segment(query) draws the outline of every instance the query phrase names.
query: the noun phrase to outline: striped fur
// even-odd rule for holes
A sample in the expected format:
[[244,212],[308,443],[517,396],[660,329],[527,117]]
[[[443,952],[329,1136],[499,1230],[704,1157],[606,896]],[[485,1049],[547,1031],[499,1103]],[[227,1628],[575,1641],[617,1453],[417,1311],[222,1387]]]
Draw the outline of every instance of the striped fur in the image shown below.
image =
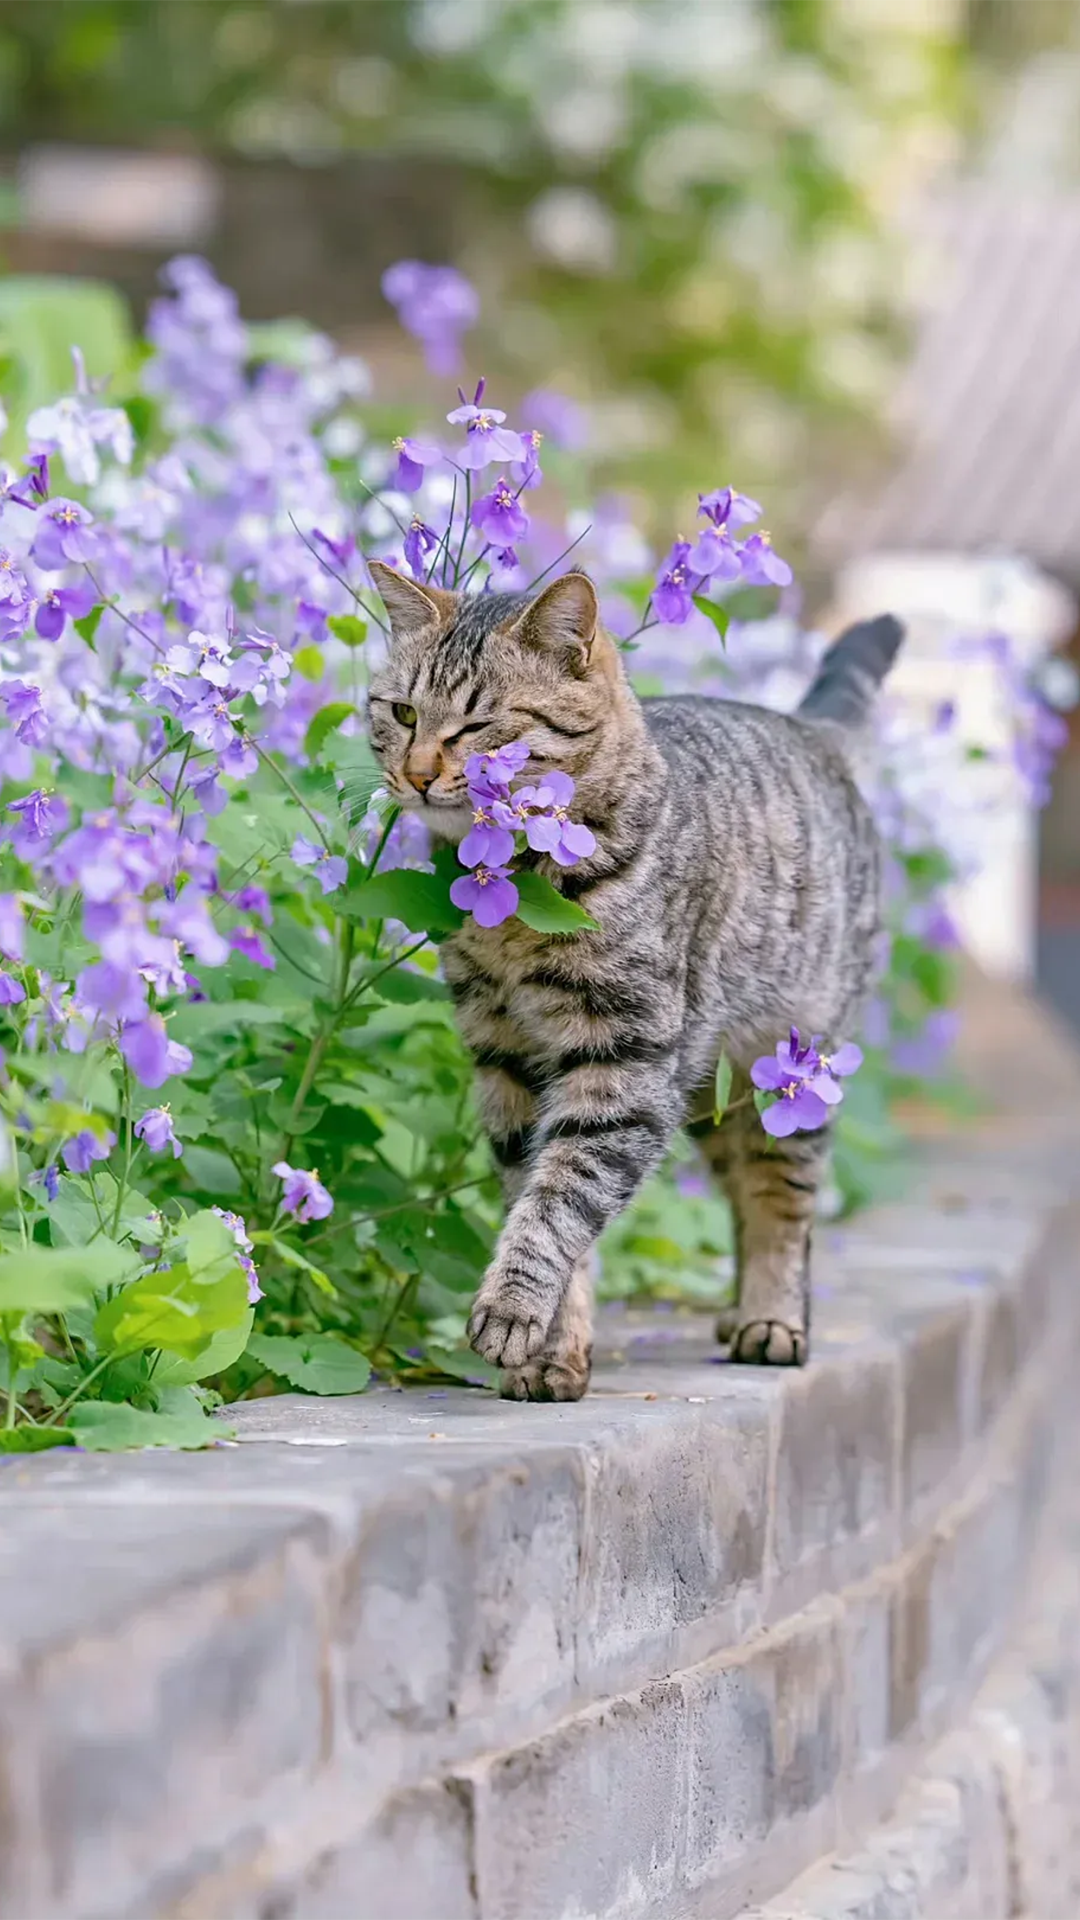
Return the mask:
[[[617,648],[597,624],[595,595],[584,575],[566,575],[538,597],[432,594],[377,568],[394,633],[388,663],[371,685],[371,734],[391,791],[439,833],[458,838],[468,825],[463,766],[468,755],[523,737],[537,767],[563,766],[579,783],[575,811],[597,834],[597,853],[567,873],[541,859],[538,868],[595,916],[601,928],[566,940],[540,935],[514,919],[491,931],[469,924],[442,949],[462,1032],[476,1062],[480,1110],[504,1184],[508,1218],[471,1316],[473,1346],[504,1369],[504,1391],[518,1398],[578,1398],[589,1373],[590,1311],[584,1263],[598,1236],[660,1161],[675,1129],[689,1116],[736,1218],[739,1295],[732,1358],[798,1364],[806,1357],[809,1236],[825,1141],[805,1134],[771,1148],[749,1103],[712,1128],[710,1087],[721,1047],[741,1073],[793,1025],[836,1041],[853,1035],[869,987],[879,914],[879,852],[873,825],[850,772],[844,729],[829,718],[811,720],[690,696],[639,702],[628,685]],[[860,708],[875,662],[854,649]],[[828,703],[843,712],[846,695],[834,657]],[[406,727],[393,713],[403,702],[418,718]]]

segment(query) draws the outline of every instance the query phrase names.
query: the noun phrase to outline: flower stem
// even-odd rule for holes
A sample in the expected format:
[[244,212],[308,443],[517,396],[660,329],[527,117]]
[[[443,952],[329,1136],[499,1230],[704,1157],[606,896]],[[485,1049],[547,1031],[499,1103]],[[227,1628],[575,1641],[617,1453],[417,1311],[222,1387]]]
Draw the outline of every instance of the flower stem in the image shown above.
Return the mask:
[[273,771],[308,818],[318,835],[327,852],[331,852],[330,843],[322,825],[312,810],[307,804],[291,779],[272,756],[265,751],[256,739],[250,735],[245,735],[246,742],[251,745],[262,763]]

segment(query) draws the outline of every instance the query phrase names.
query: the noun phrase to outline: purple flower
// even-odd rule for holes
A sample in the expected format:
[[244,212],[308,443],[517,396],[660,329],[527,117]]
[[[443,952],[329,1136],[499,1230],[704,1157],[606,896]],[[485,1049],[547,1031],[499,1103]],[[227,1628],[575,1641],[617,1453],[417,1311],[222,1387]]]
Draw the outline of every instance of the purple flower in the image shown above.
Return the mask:
[[721,488],[707,494],[699,494],[699,514],[708,519],[715,528],[726,526],[735,530],[760,518],[762,509],[756,501],[729,488]]
[[34,540],[31,549],[32,558],[46,571],[57,571],[69,564],[92,562],[98,556],[98,541],[96,533],[90,531],[94,517],[78,503],[61,498],[53,501],[48,508],[39,512]]
[[260,918],[267,927],[272,923],[273,915],[269,894],[264,887],[249,883],[233,894],[225,896],[239,911]]
[[91,587],[75,587],[45,590],[41,596],[35,620],[35,630],[40,637],[52,641],[59,639],[68,618],[75,620],[84,618],[96,603],[97,595]]
[[845,1078],[855,1073],[863,1063],[863,1055],[861,1050],[854,1042],[844,1042],[832,1054],[819,1053],[820,1066],[823,1071],[834,1078]]
[[491,492],[478,498],[471,510],[470,519],[472,524],[491,545],[504,547],[523,537],[528,532],[529,520],[507,480],[500,477]]
[[41,689],[16,679],[0,688],[0,697],[4,702],[8,719],[11,723],[17,739],[28,746],[37,747],[44,742],[48,729],[47,720],[41,705]]
[[169,1107],[165,1105],[147,1110],[135,1124],[134,1132],[144,1143],[151,1153],[163,1152],[167,1146],[171,1146],[174,1159],[181,1157],[183,1149],[181,1143],[176,1137]]
[[284,1183],[281,1205],[285,1211],[294,1214],[301,1223],[327,1217],[333,1210],[334,1202],[320,1180],[316,1170],[303,1170],[294,1168],[284,1161],[278,1161],[271,1169]]
[[537,489],[543,482],[543,472],[539,462],[539,450],[543,437],[539,429],[533,428],[521,433],[526,450],[524,460],[513,463],[510,469],[510,478],[517,491]]
[[522,402],[522,413],[558,447],[574,452],[584,446],[587,438],[587,418],[582,408],[571,398],[551,389],[538,388],[531,391]]
[[147,997],[145,982],[134,967],[104,960],[81,970],[77,977],[76,990],[80,1005],[113,1021],[126,1020],[141,1021],[145,1013]]
[[59,1189],[60,1174],[59,1169],[55,1162],[51,1162],[39,1174],[31,1176],[34,1181],[39,1182],[45,1192],[46,1200],[50,1203],[56,1199]]
[[347,878],[348,862],[344,857],[332,855],[327,849],[301,836],[297,836],[291,850],[291,857],[299,867],[314,869],[323,894],[327,895],[342,886]]
[[816,1038],[801,1043],[798,1029],[793,1027],[788,1040],[778,1044],[774,1056],[763,1056],[753,1063],[750,1076],[756,1088],[776,1093],[780,1098],[761,1114],[763,1128],[775,1137],[785,1137],[799,1130],[815,1130],[824,1124],[829,1109],[844,1098],[838,1080],[856,1071],[862,1062],[862,1053],[854,1043],[844,1043],[830,1056],[820,1054]]
[[9,959],[19,961],[23,960],[25,948],[25,934],[23,908],[17,896],[12,893],[2,893],[0,897],[0,952]]
[[0,642],[19,638],[25,632],[34,604],[34,595],[25,575],[7,550],[0,548]]
[[481,469],[492,461],[521,461],[526,457],[525,444],[520,434],[503,426],[506,416],[504,410],[480,407],[486,381],[481,378],[477,385],[473,403],[466,402],[462,389],[458,390],[462,404],[447,415],[450,424],[464,424],[467,428],[466,447],[458,456],[458,463],[470,472]]
[[696,574],[726,582],[740,578],[742,574],[741,549],[733,545],[725,530],[709,526],[702,531],[688,557],[688,564]]
[[188,1048],[169,1040],[164,1021],[160,1014],[152,1013],[141,1020],[124,1026],[120,1038],[120,1051],[142,1085],[155,1089],[171,1076],[186,1072],[192,1064],[192,1054]]
[[525,741],[510,742],[488,755],[474,754],[466,760],[464,771],[470,797],[477,805],[507,797],[511,783],[523,769],[529,758],[530,751]]
[[194,886],[189,884],[184,887],[175,901],[158,904],[157,917],[162,931],[169,939],[184,944],[201,964],[211,966],[223,965],[228,956],[228,943],[213,924],[204,895]]
[[510,810],[502,801],[493,801],[486,804],[478,804],[474,809],[472,827],[462,840],[458,849],[459,860],[467,867],[485,866],[492,867],[504,866],[512,858],[514,850],[514,836],[507,823],[511,817]]
[[221,1218],[229,1229],[237,1246],[240,1265],[246,1276],[248,1285],[248,1304],[253,1305],[264,1296],[252,1257],[253,1244],[247,1233],[245,1220],[234,1212],[215,1206],[211,1210]]
[[570,820],[567,810],[575,792],[575,783],[565,772],[554,770],[545,775],[539,785],[521,788],[513,795],[513,810],[521,820],[528,844],[533,850],[546,854],[562,866],[570,866],[596,851],[596,838],[588,827]]
[[310,539],[316,546],[325,548],[339,569],[346,568],[356,549],[356,543],[352,535],[346,535],[340,540],[334,538],[318,527],[312,527]]
[[228,937],[229,946],[253,964],[269,971],[276,970],[276,960],[273,954],[269,952],[257,930],[251,925],[232,929]]
[[772,550],[769,535],[764,531],[750,536],[738,549],[744,583],[748,585],[769,586],[785,586],[790,584],[793,578],[792,568]]
[[426,571],[425,556],[437,549],[440,543],[440,536],[417,515],[413,515],[409,528],[404,537],[404,557],[415,579],[423,581]]
[[479,925],[488,928],[496,927],[517,911],[519,897],[518,890],[505,866],[491,867],[479,866],[473,872],[455,880],[450,887],[450,898],[456,906],[471,913]]
[[49,497],[49,458],[47,453],[40,452],[33,455],[23,476],[6,490],[6,498],[33,509]]
[[35,859],[50,847],[53,839],[67,825],[69,808],[64,800],[40,789],[36,789],[29,794],[8,803],[8,810],[16,815],[16,821],[11,830],[12,846],[21,859]]
[[678,539],[673,545],[658,575],[652,598],[653,607],[660,621],[668,625],[683,625],[693,610],[693,594],[699,582],[688,565],[691,543]]
[[25,990],[19,981],[7,971],[0,969],[0,1006],[8,1006],[20,1004],[26,999]]
[[397,462],[389,477],[388,485],[395,490],[411,493],[417,491],[424,482],[426,467],[440,464],[444,458],[442,450],[435,445],[418,441],[414,438],[398,436],[391,444],[397,456]]
[[428,365],[437,374],[446,375],[455,372],[460,362],[460,336],[474,325],[480,312],[478,295],[470,283],[454,268],[406,260],[394,264],[383,273],[381,284],[384,296],[395,309],[401,326],[422,343]]
[[761,1089],[774,1092],[780,1097],[760,1115],[764,1129],[775,1137],[782,1138],[800,1130],[816,1130],[826,1122],[829,1106],[807,1079],[795,1074],[785,1073],[776,1059],[766,1055],[754,1063],[751,1073],[754,1084]]
[[86,1128],[62,1145],[61,1155],[67,1168],[71,1173],[80,1174],[88,1172],[93,1163],[107,1159],[115,1143],[116,1135],[111,1130],[102,1136]]

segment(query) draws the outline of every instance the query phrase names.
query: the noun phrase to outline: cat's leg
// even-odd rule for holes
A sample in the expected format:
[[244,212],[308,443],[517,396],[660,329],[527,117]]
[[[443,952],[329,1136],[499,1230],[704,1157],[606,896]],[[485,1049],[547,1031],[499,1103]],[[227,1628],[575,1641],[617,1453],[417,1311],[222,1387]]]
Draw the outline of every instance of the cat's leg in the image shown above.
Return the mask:
[[804,1365],[809,1355],[810,1313],[810,1249],[817,1191],[825,1170],[828,1151],[828,1129],[773,1140],[765,1134],[754,1110],[730,1116],[733,1129],[737,1130],[726,1181],[736,1221],[738,1301],[732,1324],[718,1327],[718,1337],[727,1332],[733,1362],[768,1365]]
[[[558,1308],[542,1353],[523,1367],[504,1371],[500,1386],[503,1397],[524,1400],[578,1400],[588,1387],[592,1353],[592,1288],[587,1259],[577,1264]],[[498,1165],[505,1206],[509,1212],[522,1186],[536,1117],[536,1102],[533,1094],[501,1070],[485,1069],[477,1073],[479,1103],[494,1158]]]
[[587,1257],[577,1262],[557,1309],[542,1350],[537,1356],[522,1367],[505,1370],[499,1387],[503,1397],[521,1400],[572,1401],[580,1399],[587,1389],[591,1372],[593,1323],[591,1274]]
[[[685,1129],[697,1146],[713,1180],[727,1199],[731,1209],[734,1244],[734,1283],[732,1301],[719,1310],[715,1330],[718,1343],[728,1346],[739,1323],[742,1273],[742,1255],[740,1217],[732,1180],[732,1172],[738,1148],[739,1135],[735,1115],[729,1113],[717,1123],[712,1115],[713,1089],[711,1083],[694,1101],[694,1116]],[[736,1074],[730,1094],[732,1100],[749,1096],[749,1080]]]
[[485,1358],[515,1372],[546,1351],[561,1304],[578,1265],[606,1225],[622,1211],[641,1182],[658,1163],[682,1115],[673,1054],[637,1042],[621,1059],[580,1063],[580,1054],[554,1066],[555,1076],[542,1097],[525,1176],[476,1299],[468,1327],[472,1344]]

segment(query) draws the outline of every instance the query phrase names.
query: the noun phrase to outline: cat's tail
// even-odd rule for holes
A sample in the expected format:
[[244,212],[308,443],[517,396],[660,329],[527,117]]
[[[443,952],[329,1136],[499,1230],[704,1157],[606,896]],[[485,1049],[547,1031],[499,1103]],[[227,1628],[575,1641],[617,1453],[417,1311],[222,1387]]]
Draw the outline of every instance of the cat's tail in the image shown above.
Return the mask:
[[856,728],[866,719],[878,689],[892,666],[904,636],[904,627],[893,615],[886,614],[851,625],[826,651],[815,678],[797,711],[800,717],[814,720],[827,719]]

